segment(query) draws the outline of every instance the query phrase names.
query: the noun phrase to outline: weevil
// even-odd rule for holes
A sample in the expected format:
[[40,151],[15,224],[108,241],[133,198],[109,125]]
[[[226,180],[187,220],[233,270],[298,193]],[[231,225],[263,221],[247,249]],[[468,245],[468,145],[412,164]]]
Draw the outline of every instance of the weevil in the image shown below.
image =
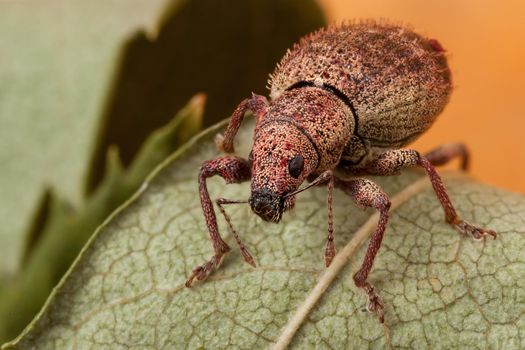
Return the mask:
[[[353,276],[356,286],[363,289],[368,298],[368,309],[384,323],[384,304],[368,278],[386,229],[390,204],[387,194],[373,181],[359,176],[397,174],[402,168],[419,167],[424,169],[444,210],[446,221],[461,233],[480,239],[489,236],[496,238],[494,230],[481,228],[461,219],[457,213],[434,166],[443,164],[454,158],[460,158],[463,170],[468,167],[469,155],[465,146],[461,143],[444,145],[424,155],[415,150],[403,148],[427,130],[447,104],[452,89],[451,76],[444,50],[437,40],[424,37],[404,26],[385,22],[361,21],[324,28],[304,37],[286,53],[269,79],[270,99],[254,94],[240,103],[233,113],[223,136],[219,135],[217,145],[228,155],[202,163],[198,176],[200,198],[214,253],[210,260],[193,270],[186,283],[189,288],[194,280],[203,280],[218,266],[230,248],[220,236],[215,213],[206,185],[206,178],[218,175],[228,183],[252,182],[249,200],[230,200],[222,198],[215,201],[226,220],[246,262],[255,267],[254,259],[234,228],[223,207],[228,204],[248,203],[255,214],[266,221],[278,223],[284,212],[294,207],[297,194],[313,186],[322,185],[327,186],[328,224],[327,242],[324,251],[325,265],[329,266],[336,253],[332,209],[332,193],[334,188],[341,190],[352,198],[358,206],[375,208],[379,213],[379,221],[372,235],[361,267]],[[247,111],[252,111],[256,119],[252,150],[247,160],[234,154],[233,140]],[[300,188],[305,179],[308,184]]]

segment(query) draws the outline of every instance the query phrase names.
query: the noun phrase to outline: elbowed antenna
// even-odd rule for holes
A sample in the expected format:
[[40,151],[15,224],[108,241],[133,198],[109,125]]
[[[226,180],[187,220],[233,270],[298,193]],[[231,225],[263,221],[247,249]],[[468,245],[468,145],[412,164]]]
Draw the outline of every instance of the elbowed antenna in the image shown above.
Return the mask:
[[247,204],[248,202],[248,200],[232,200],[224,198],[220,198],[215,202],[219,205],[230,204]]
[[245,204],[249,203],[248,200],[232,200],[224,198],[218,198],[216,202],[227,223],[229,228],[237,243],[245,261],[245,262],[254,267],[256,267],[255,262],[251,254],[245,246],[241,240],[237,232],[232,225],[231,220],[229,216],[223,207],[223,205],[230,204]]
[[333,176],[333,172],[330,170],[324,172],[320,175],[314,180],[311,183],[304,187],[288,193],[283,197],[286,198],[291,197],[312,187],[323,183],[330,180]]

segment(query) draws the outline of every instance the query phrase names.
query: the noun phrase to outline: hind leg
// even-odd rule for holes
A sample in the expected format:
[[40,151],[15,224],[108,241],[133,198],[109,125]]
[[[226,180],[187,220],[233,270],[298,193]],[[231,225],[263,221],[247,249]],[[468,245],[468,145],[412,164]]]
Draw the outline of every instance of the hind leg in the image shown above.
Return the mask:
[[[367,173],[377,175],[392,175],[398,173],[401,168],[419,166],[425,170],[430,180],[434,190],[444,210],[446,221],[454,227],[460,232],[471,236],[476,239],[480,239],[484,237],[489,236],[496,239],[496,232],[492,230],[478,227],[461,219],[457,213],[447,193],[442,180],[436,171],[430,160],[424,156],[421,156],[418,151],[401,149],[402,150],[395,150],[387,151],[378,156],[378,158],[368,164],[365,169]],[[431,154],[432,159],[437,163],[446,159],[451,159],[451,155],[456,156],[457,152],[434,151],[434,155]],[[448,156],[443,156],[443,154],[448,154]]]
[[436,166],[443,165],[455,158],[458,157],[460,158],[461,169],[465,171],[469,170],[470,162],[470,154],[468,150],[464,144],[460,143],[451,143],[439,146],[431,151],[425,154],[424,157],[428,159],[432,165]]

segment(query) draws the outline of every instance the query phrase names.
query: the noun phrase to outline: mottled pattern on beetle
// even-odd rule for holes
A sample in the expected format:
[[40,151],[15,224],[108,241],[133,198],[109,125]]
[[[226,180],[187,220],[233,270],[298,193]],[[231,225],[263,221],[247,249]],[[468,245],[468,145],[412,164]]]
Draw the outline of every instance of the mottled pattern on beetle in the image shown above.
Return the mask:
[[363,209],[370,207],[378,209],[381,208],[386,208],[390,206],[390,201],[388,197],[381,187],[372,181],[367,179],[361,178],[346,180],[335,178],[335,187],[340,189],[353,198],[357,206]]
[[[309,135],[320,155],[319,163],[315,167],[310,169],[311,173],[315,175],[336,167],[339,162],[344,147],[349,141],[354,128],[353,118],[349,109],[343,102],[332,93],[316,87],[305,87],[286,92],[270,104],[263,119],[258,121],[257,132],[263,145],[270,139],[275,139],[275,132],[268,133],[268,137],[258,130],[262,126],[269,124],[284,125],[289,124],[283,120],[293,121],[295,128],[299,128],[305,133]],[[306,159],[308,159],[301,147],[293,147],[295,141],[286,132],[282,137],[286,138],[287,148],[294,148],[295,154],[288,152],[290,158],[296,155],[301,155]],[[287,163],[283,163],[286,171],[287,171]],[[304,174],[309,174],[305,166]],[[254,148],[257,146],[257,139]],[[305,136],[301,137],[306,140]]]
[[[252,176],[251,187],[252,191],[259,189],[267,188],[276,194],[281,195],[285,193],[296,189],[304,180],[306,175],[315,169],[318,163],[318,157],[314,147],[305,135],[299,131],[296,127],[284,121],[273,121],[270,123],[264,123],[256,127],[254,138],[254,143],[251,154],[252,168]],[[303,174],[296,179],[291,176],[288,171],[288,161],[300,153],[304,158],[304,169]],[[290,197],[291,202],[285,204],[289,207],[293,206],[294,197]]]
[[286,89],[300,81],[308,81],[320,86],[327,84],[336,88],[346,95],[353,105],[357,113],[357,134],[374,146],[389,148],[401,147],[414,139],[430,127],[433,121],[447,103],[451,89],[451,78],[443,50],[437,41],[425,38],[404,27],[397,25],[368,21],[335,26],[320,30],[304,38],[287,53],[271,76],[270,85],[272,99],[278,98]]
[[398,174],[403,167],[411,167],[417,165],[420,158],[418,151],[407,149],[402,149],[400,150],[394,150],[382,153],[373,163],[374,167],[370,170],[372,170],[374,174],[381,175],[389,175]]

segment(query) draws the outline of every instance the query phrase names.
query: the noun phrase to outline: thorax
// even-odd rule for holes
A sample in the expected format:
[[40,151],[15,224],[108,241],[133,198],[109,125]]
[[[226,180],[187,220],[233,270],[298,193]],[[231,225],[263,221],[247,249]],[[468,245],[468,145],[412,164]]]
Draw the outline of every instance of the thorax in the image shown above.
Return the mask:
[[263,132],[269,124],[291,124],[301,132],[312,144],[318,154],[318,164],[313,174],[318,174],[326,170],[335,168],[338,164],[345,148],[348,144],[354,131],[354,121],[351,110],[336,96],[330,92],[318,87],[303,87],[287,91],[278,97],[272,100],[264,116],[258,119],[256,133]]

